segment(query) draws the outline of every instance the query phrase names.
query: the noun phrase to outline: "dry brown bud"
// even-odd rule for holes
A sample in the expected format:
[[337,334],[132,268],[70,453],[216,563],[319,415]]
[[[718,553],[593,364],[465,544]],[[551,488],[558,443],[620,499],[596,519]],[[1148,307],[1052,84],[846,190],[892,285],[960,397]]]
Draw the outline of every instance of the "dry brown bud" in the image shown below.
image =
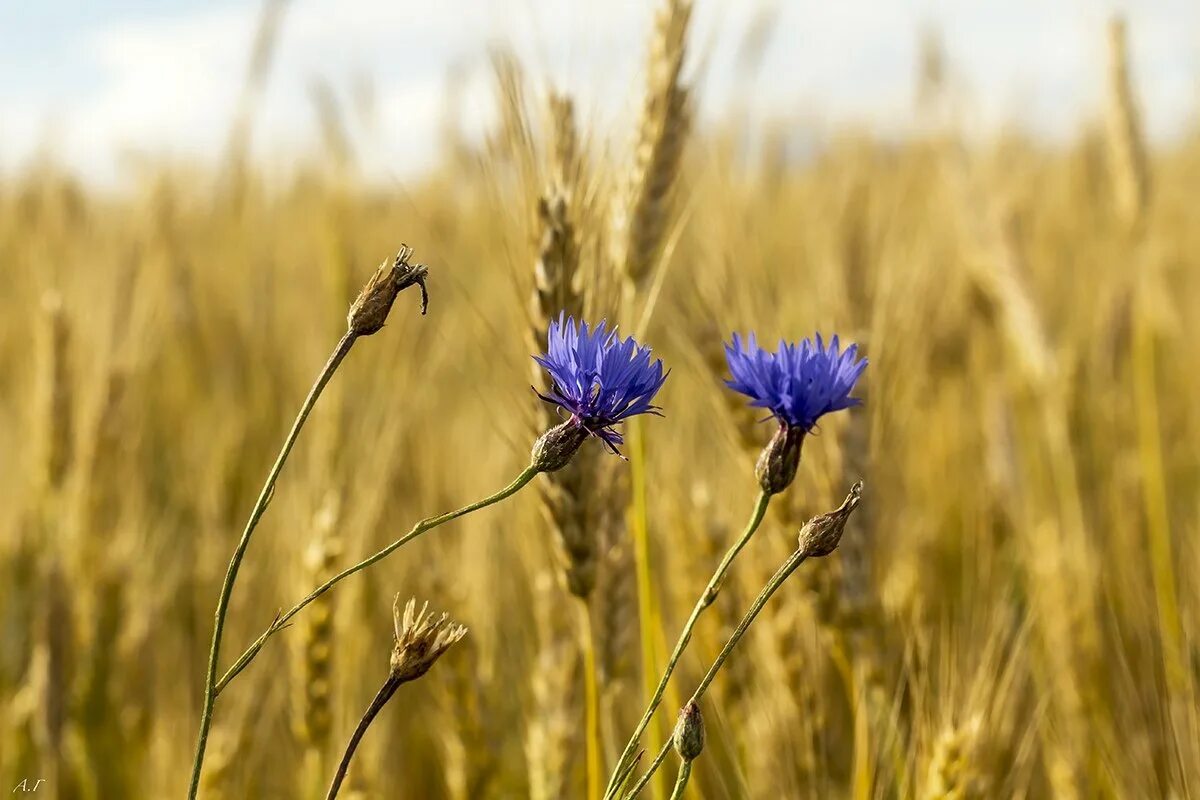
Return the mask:
[[347,319],[349,332],[357,336],[369,336],[382,328],[399,292],[412,285],[419,285],[422,297],[422,315],[427,312],[428,296],[425,283],[429,269],[423,264],[411,265],[408,261],[413,252],[412,248],[402,244],[401,249],[391,263],[384,261],[370,278],[350,307]]
[[465,636],[467,628],[449,621],[446,613],[436,618],[428,611],[428,604],[424,603],[419,613],[416,609],[415,599],[409,599],[401,613],[398,594],[394,604],[395,642],[390,663],[390,677],[399,683],[415,680],[425,674],[442,654]]
[[830,554],[838,547],[847,519],[860,502],[863,485],[862,481],[858,481],[853,486],[841,506],[833,511],[810,519],[801,530],[798,537],[798,549],[808,558],[822,557]]

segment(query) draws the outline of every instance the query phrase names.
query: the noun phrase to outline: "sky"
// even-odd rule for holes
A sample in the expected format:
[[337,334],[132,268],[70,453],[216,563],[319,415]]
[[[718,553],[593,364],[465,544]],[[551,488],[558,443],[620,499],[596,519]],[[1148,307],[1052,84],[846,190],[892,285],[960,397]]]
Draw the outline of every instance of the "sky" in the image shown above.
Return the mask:
[[[1200,3],[1184,0],[1116,4],[1097,0],[840,0],[697,0],[688,75],[698,84],[701,119],[712,122],[730,114],[872,126],[888,134],[911,124],[919,34],[933,26],[941,35],[954,85],[965,96],[970,125],[985,130],[1011,122],[1050,139],[1065,139],[1084,120],[1097,117],[1103,104],[1106,19],[1116,10],[1128,18],[1133,72],[1151,137],[1168,141],[1192,121],[1200,94]],[[574,94],[586,125],[612,130],[635,110],[655,4],[652,0],[421,0],[289,0],[272,69],[254,121],[253,150],[265,162],[283,167],[319,142],[312,86],[323,83],[341,103],[362,169],[383,180],[416,176],[433,163],[452,96],[454,113],[465,129],[478,135],[494,118],[486,54],[501,45],[518,52],[538,93],[551,86]],[[0,175],[49,155],[92,181],[119,182],[133,156],[160,156],[201,162],[216,159],[227,141],[261,7],[261,0],[0,0]],[[756,28],[770,31],[764,39],[749,36]]]

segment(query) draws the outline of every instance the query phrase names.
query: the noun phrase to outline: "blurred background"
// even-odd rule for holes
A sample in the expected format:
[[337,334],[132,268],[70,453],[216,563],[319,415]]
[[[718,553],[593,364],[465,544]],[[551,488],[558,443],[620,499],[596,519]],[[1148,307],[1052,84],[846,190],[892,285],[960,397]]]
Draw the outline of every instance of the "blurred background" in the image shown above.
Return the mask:
[[[304,431],[244,562],[226,629],[222,666],[313,586],[405,533],[417,519],[469,503],[510,482],[553,415],[528,391],[547,320],[560,312],[618,321],[653,347],[673,371],[660,399],[667,416],[631,426],[627,463],[589,444],[571,469],[423,538],[309,606],[219,698],[202,797],[321,797],[347,738],[388,669],[392,595],[418,596],[470,627],[469,637],[382,714],[361,747],[343,798],[587,798],[588,771],[611,769],[696,597],[754,505],[753,459],[772,432],[723,387],[722,339],[752,329],[765,341],[839,332],[869,356],[860,408],[828,418],[805,444],[803,464],[699,627],[646,744],[663,742],[677,710],[809,516],[833,509],[856,479],[868,487],[837,555],[802,567],[751,630],[705,700],[709,740],[688,793],[700,798],[1192,797],[1200,788],[1200,585],[1190,577],[1200,568],[1200,328],[1200,182],[1200,8],[1194,4],[689,2],[244,2],[40,2],[0,6],[0,788],[43,779],[42,795],[106,799],[180,797],[190,769],[216,596],[238,534],[305,392],[344,329],[346,308],[373,269],[406,242],[430,268],[428,317],[406,291],[382,331],[354,346]],[[672,773],[646,791],[664,798]]]

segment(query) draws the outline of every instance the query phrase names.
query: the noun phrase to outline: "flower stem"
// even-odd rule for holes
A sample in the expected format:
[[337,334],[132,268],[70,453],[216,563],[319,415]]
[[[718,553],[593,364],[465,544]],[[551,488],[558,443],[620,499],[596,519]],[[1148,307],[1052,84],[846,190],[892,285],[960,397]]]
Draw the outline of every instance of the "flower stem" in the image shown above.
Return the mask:
[[670,678],[689,642],[694,629],[701,615],[715,600],[719,593],[721,585],[733,562],[761,524],[771,497],[763,491],[759,496],[750,519],[741,537],[731,546],[722,559],[692,611],[681,633],[670,658],[644,713],[642,718],[619,758],[605,793],[606,800],[610,800],[617,794],[619,787],[615,785],[617,778],[636,748],[640,737],[646,729],[662,699]]
[[383,559],[397,549],[432,529],[473,512],[497,503],[509,497],[526,485],[538,474],[536,468],[530,466],[523,470],[508,486],[485,498],[456,510],[421,520],[406,534],[379,551],[331,578],[286,612],[279,615],[272,623],[233,664],[217,684],[216,691],[221,692],[254,658],[270,637],[286,626],[289,621],[305,607],[341,581]]
[[216,674],[224,625],[235,581],[251,537],[270,502],[276,482],[291,451],[307,419],[323,390],[349,352],[357,338],[356,334],[348,332],[340,339],[307,395],[263,486],[228,566],[215,613],[215,623],[207,670],[204,701],[188,797],[195,800],[198,792],[201,771],[217,695]]
[[[771,597],[787,579],[807,558],[803,550],[797,549],[776,572],[760,592],[732,634],[689,700],[698,704],[733,650]],[[625,800],[630,800],[637,795],[661,765],[671,744],[669,740],[662,748],[649,769]]]
[[683,761],[680,766],[677,778],[670,800],[682,800],[687,785],[689,781],[692,769],[692,761]]
[[[641,777],[631,790],[625,797],[625,800],[634,800],[646,786],[663,762],[671,748],[672,743],[669,739],[661,748],[645,774]],[[613,789],[620,789],[619,785]]]
[[326,796],[326,800],[334,800],[338,793],[348,771],[349,766],[357,747],[370,725],[378,714],[394,694],[402,682],[399,678],[389,675],[361,719],[351,737]]

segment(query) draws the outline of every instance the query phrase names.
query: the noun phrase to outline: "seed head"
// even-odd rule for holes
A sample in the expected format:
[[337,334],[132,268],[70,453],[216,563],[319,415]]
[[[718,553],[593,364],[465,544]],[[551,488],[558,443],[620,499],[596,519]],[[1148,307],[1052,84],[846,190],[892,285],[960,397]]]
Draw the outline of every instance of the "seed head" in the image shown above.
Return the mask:
[[428,602],[417,613],[414,599],[408,600],[401,614],[398,594],[394,604],[395,642],[390,663],[391,676],[401,683],[414,680],[425,674],[442,654],[465,636],[467,628],[449,621],[445,613],[436,618],[428,611]]
[[705,732],[703,718],[698,704],[690,700],[680,711],[673,735],[673,744],[676,751],[684,761],[689,762],[698,757],[702,752],[705,741]]
[[853,486],[841,506],[833,511],[810,519],[801,530],[798,537],[798,548],[807,558],[824,557],[833,552],[839,545],[846,521],[859,503],[863,486],[862,481],[858,481]]
[[369,336],[382,328],[399,292],[414,284],[420,286],[422,299],[421,311],[423,315],[427,312],[428,296],[425,282],[429,269],[423,264],[414,265],[407,263],[414,250],[403,244],[400,250],[391,263],[384,261],[367,282],[351,306],[347,318],[349,332],[358,336]]

